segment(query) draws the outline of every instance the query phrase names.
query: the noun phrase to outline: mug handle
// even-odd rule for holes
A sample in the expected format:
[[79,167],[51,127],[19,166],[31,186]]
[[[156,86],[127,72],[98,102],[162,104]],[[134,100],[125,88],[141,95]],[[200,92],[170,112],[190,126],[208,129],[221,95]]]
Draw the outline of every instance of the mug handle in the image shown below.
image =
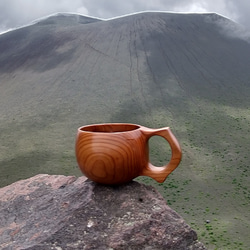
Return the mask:
[[167,127],[159,129],[152,129],[144,127],[141,127],[142,132],[146,137],[146,142],[148,145],[148,140],[153,136],[160,136],[167,140],[170,145],[172,152],[172,154],[171,159],[167,165],[161,167],[157,167],[153,165],[149,162],[147,164],[144,168],[141,174],[141,175],[146,176],[148,176],[160,183],[164,182],[167,177],[170,173],[176,169],[180,162],[182,157],[182,152],[179,143],[176,138],[171,131],[169,127]]

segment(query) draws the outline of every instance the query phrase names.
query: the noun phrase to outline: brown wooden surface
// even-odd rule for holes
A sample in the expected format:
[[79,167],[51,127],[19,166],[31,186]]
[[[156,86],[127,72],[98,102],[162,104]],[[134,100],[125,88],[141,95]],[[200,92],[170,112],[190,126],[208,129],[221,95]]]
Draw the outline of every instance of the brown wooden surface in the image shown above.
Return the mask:
[[[178,165],[181,159],[181,150],[178,142],[169,128],[155,129],[151,129],[137,125],[131,124],[116,124],[101,124],[91,125],[79,128],[76,139],[76,156],[78,164],[82,172],[90,179],[97,182],[105,184],[119,184],[127,182],[141,175],[149,176],[159,182],[163,182],[166,178]],[[148,139],[154,135],[163,136],[170,144],[172,151],[172,157],[169,163],[163,167],[154,167],[149,161]]]

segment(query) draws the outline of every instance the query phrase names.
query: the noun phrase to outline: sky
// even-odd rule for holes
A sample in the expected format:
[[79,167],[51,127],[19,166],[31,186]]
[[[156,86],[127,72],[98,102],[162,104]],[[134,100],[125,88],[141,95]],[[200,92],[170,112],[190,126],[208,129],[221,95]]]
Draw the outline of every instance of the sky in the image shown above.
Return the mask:
[[0,0],[0,32],[2,32],[29,24],[36,19],[60,12],[68,12],[75,13],[106,19],[142,11],[163,11],[197,13],[215,12],[228,18],[244,26],[250,30],[250,0]]

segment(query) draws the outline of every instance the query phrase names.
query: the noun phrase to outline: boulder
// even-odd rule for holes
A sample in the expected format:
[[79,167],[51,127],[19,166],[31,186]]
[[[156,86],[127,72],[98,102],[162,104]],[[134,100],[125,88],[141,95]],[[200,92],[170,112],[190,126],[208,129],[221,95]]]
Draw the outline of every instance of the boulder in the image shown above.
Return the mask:
[[206,249],[203,244],[197,241],[197,234],[179,215],[168,206],[162,196],[152,187],[133,181],[127,184],[118,186],[108,186],[97,184],[83,177],[40,174],[26,180],[22,180],[0,189],[0,249],[32,249],[36,250],[53,249],[59,250],[64,249],[155,249]]

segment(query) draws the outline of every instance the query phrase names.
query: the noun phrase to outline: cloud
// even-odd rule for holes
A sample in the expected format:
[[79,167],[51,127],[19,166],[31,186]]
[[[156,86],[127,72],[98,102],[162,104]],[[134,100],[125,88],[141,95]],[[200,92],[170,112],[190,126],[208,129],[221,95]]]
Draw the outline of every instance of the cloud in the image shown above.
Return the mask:
[[70,1],[66,0],[12,0],[4,1],[6,0],[0,0],[0,28],[5,29],[17,27],[27,24],[38,18],[42,17],[58,12],[79,12],[83,14],[88,14],[87,9],[82,4],[82,0],[74,0]]
[[220,29],[223,34],[231,38],[239,38],[248,42],[250,42],[250,30],[245,28],[245,26],[240,26],[234,22],[232,22],[227,19],[218,19],[215,23]]
[[230,2],[232,7],[232,11],[235,13],[235,17],[236,21],[237,21],[246,27],[248,27],[250,30],[250,1],[243,0],[239,0],[235,1],[232,0],[228,2]]
[[58,12],[70,12],[102,18],[111,18],[131,13],[150,10],[155,11],[165,11],[188,12],[215,12],[230,18],[250,28],[250,1],[244,0],[163,0],[128,0],[124,1],[110,0],[37,0],[0,0],[0,30],[18,27],[29,23],[36,19]]
[[151,10],[169,11],[184,12],[197,12],[201,13],[208,12],[215,12],[229,18],[242,24],[246,26],[250,29],[250,19],[249,15],[250,11],[250,1],[244,0],[177,0],[133,0],[120,1],[117,4],[117,0],[86,0],[82,2],[91,15],[102,18],[110,18],[135,12]]

